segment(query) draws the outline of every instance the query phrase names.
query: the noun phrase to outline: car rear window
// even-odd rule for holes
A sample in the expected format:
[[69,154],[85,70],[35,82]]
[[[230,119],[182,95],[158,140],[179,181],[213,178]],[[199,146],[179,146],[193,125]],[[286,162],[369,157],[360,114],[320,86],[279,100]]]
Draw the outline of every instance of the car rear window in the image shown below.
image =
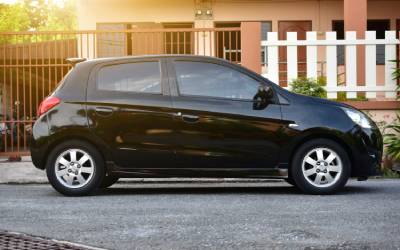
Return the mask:
[[157,60],[153,62],[139,62],[122,64],[106,66],[100,69],[98,75],[97,88],[100,90],[111,91],[144,93],[161,94],[161,73],[160,64]]

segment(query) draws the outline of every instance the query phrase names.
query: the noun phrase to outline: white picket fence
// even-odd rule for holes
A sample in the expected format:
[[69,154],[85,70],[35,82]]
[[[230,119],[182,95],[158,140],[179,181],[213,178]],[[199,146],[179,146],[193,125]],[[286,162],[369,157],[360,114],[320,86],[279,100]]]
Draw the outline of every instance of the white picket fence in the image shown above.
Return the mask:
[[[279,46],[286,46],[287,52],[287,76],[288,82],[298,77],[298,63],[297,46],[306,46],[306,75],[310,78],[317,78],[318,46],[325,46],[326,74],[328,98],[337,98],[337,92],[346,92],[347,98],[355,98],[358,92],[365,92],[367,98],[376,98],[378,92],[384,92],[386,98],[396,98],[396,80],[394,80],[392,74],[397,63],[391,61],[396,59],[396,45],[400,44],[395,31],[386,31],[385,35],[385,39],[376,39],[376,31],[366,31],[365,35],[365,39],[356,39],[356,32],[350,31],[345,33],[345,40],[336,40],[336,32],[326,32],[325,40],[317,40],[317,32],[307,32],[306,36],[306,40],[297,40],[297,32],[287,32],[287,40],[278,40],[278,32],[268,32],[268,40],[261,41],[261,47],[267,54],[267,73],[263,75],[275,83],[279,83]],[[357,45],[365,45],[365,86],[357,86]],[[377,83],[376,45],[385,45],[384,83]],[[345,45],[345,85],[338,85],[337,45]]]

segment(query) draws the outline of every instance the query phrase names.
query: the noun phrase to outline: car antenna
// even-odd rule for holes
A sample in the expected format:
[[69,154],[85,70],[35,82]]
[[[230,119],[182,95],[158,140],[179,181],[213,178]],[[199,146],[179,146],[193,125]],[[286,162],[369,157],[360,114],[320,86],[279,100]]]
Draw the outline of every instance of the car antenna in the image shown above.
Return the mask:
[[68,63],[73,67],[75,67],[76,64],[83,62],[87,60],[86,58],[67,58],[66,61]]

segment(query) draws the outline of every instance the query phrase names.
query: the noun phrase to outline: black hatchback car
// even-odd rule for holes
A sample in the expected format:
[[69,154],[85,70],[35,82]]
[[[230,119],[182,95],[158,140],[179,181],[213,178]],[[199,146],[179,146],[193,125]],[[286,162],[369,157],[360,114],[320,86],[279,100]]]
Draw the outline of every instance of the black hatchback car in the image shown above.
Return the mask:
[[159,56],[131,57],[99,59],[78,63],[57,88],[39,107],[39,117],[34,126],[31,147],[32,161],[37,168],[46,170],[49,181],[56,190],[65,195],[86,195],[101,187],[109,187],[120,178],[137,177],[212,177],[281,178],[305,192],[313,194],[329,194],[340,190],[351,176],[365,181],[370,175],[376,175],[381,161],[382,149],[382,137],[376,125],[363,113],[347,105],[331,101],[294,94],[280,87],[259,75],[242,67],[220,59],[208,57],[163,55]]

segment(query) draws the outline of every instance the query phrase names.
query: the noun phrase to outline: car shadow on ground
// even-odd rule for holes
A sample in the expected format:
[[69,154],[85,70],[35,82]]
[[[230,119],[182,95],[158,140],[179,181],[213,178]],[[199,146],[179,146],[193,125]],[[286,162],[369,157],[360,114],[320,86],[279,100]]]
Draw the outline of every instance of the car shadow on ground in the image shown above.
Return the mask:
[[[121,187],[118,186],[105,189],[98,190],[95,195],[103,196],[124,195],[150,195],[167,194],[180,195],[213,194],[252,194],[275,195],[298,195],[303,193],[300,190],[292,186],[270,186],[266,187],[261,185],[248,187],[249,186],[195,186],[187,185],[187,186],[180,184],[180,186],[162,184],[162,186],[157,186],[151,187],[147,184],[142,187],[142,186],[136,184],[132,186],[128,185]],[[365,193],[380,193],[379,187],[359,186],[347,186],[342,190],[334,195],[364,194]]]

